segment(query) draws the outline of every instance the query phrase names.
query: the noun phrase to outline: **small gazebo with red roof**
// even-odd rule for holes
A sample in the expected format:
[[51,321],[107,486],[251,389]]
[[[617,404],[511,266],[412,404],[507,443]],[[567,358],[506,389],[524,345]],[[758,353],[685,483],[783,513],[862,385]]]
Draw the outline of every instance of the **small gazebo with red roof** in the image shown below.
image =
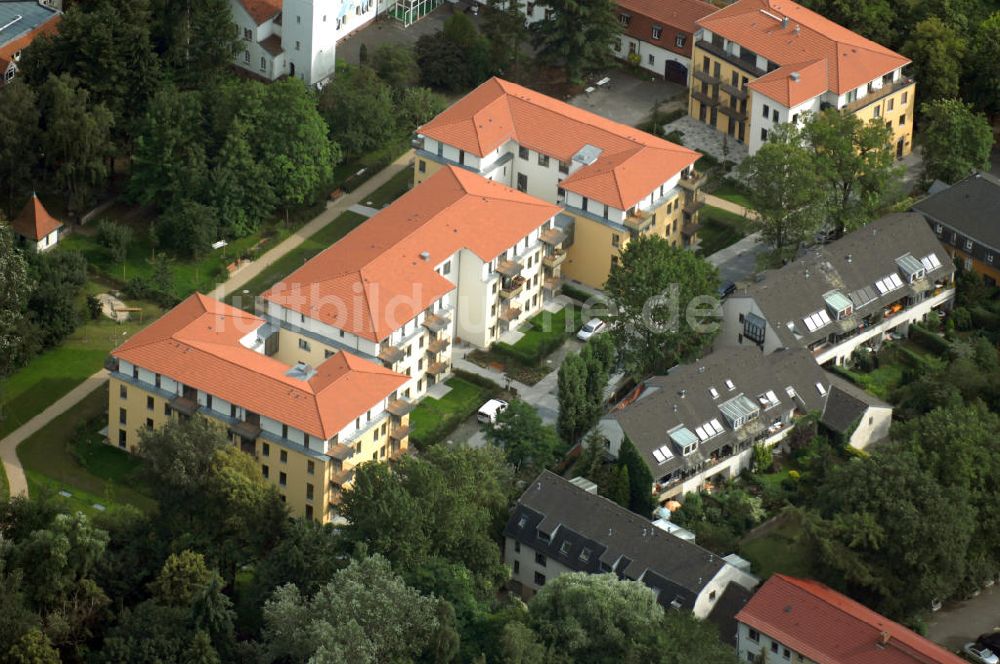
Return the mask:
[[12,222],[12,228],[17,235],[21,236],[28,245],[33,247],[38,251],[44,251],[55,245],[59,238],[59,231],[63,227],[63,223],[51,216],[42,204],[37,195],[33,193],[31,197],[20,213]]

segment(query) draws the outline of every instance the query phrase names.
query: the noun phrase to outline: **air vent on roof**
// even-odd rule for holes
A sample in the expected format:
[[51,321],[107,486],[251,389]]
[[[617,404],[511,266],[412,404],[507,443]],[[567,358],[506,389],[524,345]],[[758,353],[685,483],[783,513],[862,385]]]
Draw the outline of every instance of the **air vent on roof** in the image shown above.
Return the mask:
[[429,252],[427,251],[422,251],[420,254],[420,258],[425,261],[429,260],[430,256]]
[[316,375],[316,370],[308,364],[304,362],[298,362],[288,370],[285,375],[298,380],[306,381]]
[[784,29],[788,27],[789,21],[788,17],[783,17],[781,20],[781,25],[782,29]]
[[793,82],[798,82],[800,79],[800,73],[796,71],[790,74],[790,77]]
[[679,391],[679,395],[682,399],[686,397],[686,389],[682,389]]
[[798,24],[796,24],[793,30],[794,35],[798,35],[800,32],[800,25]]

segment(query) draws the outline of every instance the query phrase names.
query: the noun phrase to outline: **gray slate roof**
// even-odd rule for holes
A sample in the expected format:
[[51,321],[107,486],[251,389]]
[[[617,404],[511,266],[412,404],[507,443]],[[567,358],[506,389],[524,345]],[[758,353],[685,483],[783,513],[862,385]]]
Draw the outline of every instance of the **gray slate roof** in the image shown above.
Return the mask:
[[[720,557],[699,546],[657,529],[651,522],[605,498],[588,492],[549,471],[543,471],[521,496],[504,530],[504,534],[576,571],[597,573],[614,571],[620,578],[637,580],[641,577],[646,585],[659,590],[658,601],[666,607],[676,600],[685,608],[691,609],[701,591],[727,563]],[[551,536],[547,543],[537,536],[538,530]]]
[[892,407],[846,380],[836,375],[830,375],[831,387],[822,416],[821,421],[824,425],[835,431],[846,432],[854,426],[865,413],[869,407]]
[[42,6],[35,0],[5,0],[0,2],[0,26],[11,25],[0,31],[0,46],[5,44],[37,28],[58,14],[54,9]]
[[916,203],[912,208],[924,215],[930,220],[941,223],[1000,253],[1000,179],[987,173],[973,175]]
[[[807,346],[826,337],[843,323],[845,329],[857,325],[857,321],[922,288],[928,288],[937,280],[941,280],[954,272],[953,263],[932,230],[920,215],[912,212],[887,215],[827,245],[813,248],[804,256],[779,269],[762,272],[758,281],[733,294],[731,298],[752,297],[771,327],[787,347]],[[918,261],[932,253],[936,254],[940,266],[928,272],[916,289],[909,283],[882,296],[874,285],[890,274],[902,275],[897,259],[909,254]],[[824,296],[834,289],[851,298],[855,305],[855,313],[850,322],[834,320],[811,332],[803,320],[815,312],[826,310]],[[794,333],[786,326],[790,322],[794,324]],[[867,298],[875,298],[866,304],[862,304]]]

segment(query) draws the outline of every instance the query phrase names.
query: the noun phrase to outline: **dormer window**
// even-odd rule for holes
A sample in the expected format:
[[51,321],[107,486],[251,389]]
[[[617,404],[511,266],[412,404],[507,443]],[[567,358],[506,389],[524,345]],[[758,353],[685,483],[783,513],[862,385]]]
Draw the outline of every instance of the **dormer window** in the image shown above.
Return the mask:
[[550,534],[545,533],[540,529],[536,529],[536,534],[538,539],[544,542],[550,542],[551,538]]
[[589,561],[591,554],[591,550],[585,547],[581,551],[579,555],[579,560],[585,563]]
[[829,311],[836,320],[842,320],[849,317],[853,314],[853,301],[838,290],[832,290],[823,295]]
[[526,516],[522,515],[519,520],[518,523],[518,527],[519,529],[523,529],[526,525],[528,520]]
[[571,547],[571,543],[569,540],[565,540],[561,545],[559,550],[560,554],[565,556],[568,555],[569,551]]

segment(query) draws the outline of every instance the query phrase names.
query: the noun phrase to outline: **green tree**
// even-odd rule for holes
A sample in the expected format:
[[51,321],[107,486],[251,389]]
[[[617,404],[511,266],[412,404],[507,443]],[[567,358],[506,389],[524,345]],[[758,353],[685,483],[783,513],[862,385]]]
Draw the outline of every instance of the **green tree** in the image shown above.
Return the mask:
[[631,241],[611,269],[605,288],[614,305],[615,313],[612,317],[611,334],[627,371],[637,378],[659,371],[664,371],[683,359],[701,353],[712,342],[718,325],[707,320],[717,318],[718,304],[715,298],[718,286],[718,272],[713,266],[690,251],[674,246],[660,236],[642,236]]
[[400,128],[413,129],[429,121],[442,112],[448,106],[447,101],[443,96],[425,87],[411,87],[404,90],[399,101],[397,112]]
[[534,407],[522,400],[514,400],[497,418],[497,422],[486,430],[486,439],[503,450],[508,461],[525,474],[535,475],[540,470],[549,466],[557,460],[562,447],[559,437],[554,428],[544,424]]
[[150,590],[158,602],[166,606],[188,607],[198,595],[203,593],[212,579],[217,575],[207,567],[204,557],[199,553],[189,550],[184,550],[177,554],[171,554],[164,564],[158,576],[150,585]]
[[932,16],[917,23],[909,34],[907,41],[902,45],[902,53],[913,61],[914,74],[919,83],[919,91],[924,101],[958,97],[962,65],[967,49],[967,42],[960,32],[937,16]]
[[882,45],[895,45],[897,40],[897,26],[900,12],[898,7],[889,0],[868,0],[862,3],[853,2],[849,0],[807,0],[803,5],[821,14],[825,17]]
[[134,232],[130,226],[103,219],[98,221],[96,227],[97,231],[96,236],[98,243],[109,251],[113,262],[122,263],[127,259],[128,249],[134,237]]
[[219,235],[218,221],[220,217],[226,218],[217,208],[205,205],[192,200],[181,200],[168,207],[153,223],[152,232],[158,248],[165,250],[176,256],[188,258],[201,256],[210,251],[212,244]]
[[524,56],[522,52],[531,35],[519,3],[513,0],[487,0],[487,7],[482,20],[482,31],[489,40],[492,47],[492,56],[499,71],[509,79],[518,80],[520,73],[522,60]]
[[372,68],[358,67],[340,72],[323,90],[320,97],[319,108],[329,127],[331,137],[350,155],[358,155],[377,150],[387,144],[396,134],[396,110],[391,86],[381,79]]
[[487,78],[493,70],[489,41],[479,33],[469,17],[462,13],[457,13],[447,18],[441,31],[421,36],[415,47],[416,58],[421,74],[421,83],[432,88],[455,92],[466,90],[477,85]]
[[740,173],[746,184],[751,207],[758,215],[753,223],[760,231],[763,239],[780,252],[788,247],[795,247],[809,234],[818,229],[823,219],[826,196],[823,182],[813,164],[813,157],[802,143],[800,133],[791,125],[783,125],[773,131],[768,140],[752,155],[744,160],[740,166]]
[[561,438],[571,445],[575,444],[588,428],[587,424],[591,416],[591,405],[587,393],[587,365],[579,354],[572,353],[566,356],[559,369],[558,378],[558,394],[559,410],[557,422],[557,429]]
[[28,315],[34,340],[41,348],[49,348],[57,345],[77,328],[80,322],[79,296],[87,280],[87,262],[81,253],[72,251],[63,251],[32,255],[30,265],[34,286],[27,304]]
[[22,253],[15,245],[14,236],[10,228],[0,220],[0,377],[5,376],[18,366],[18,361],[23,343],[23,324],[27,302],[34,285],[29,279],[26,262]]
[[611,46],[623,30],[616,16],[616,4],[610,0],[554,0],[547,4],[551,9],[546,18],[531,26],[533,44],[541,61],[561,66],[565,69],[567,80],[575,83],[580,81],[587,73],[608,65],[613,59]]
[[172,79],[189,87],[198,87],[211,82],[224,74],[241,48],[237,32],[233,30],[232,14],[228,0],[151,0],[152,36],[159,52],[161,61],[167,68]]
[[[220,219],[224,220],[221,230],[229,237],[243,237],[257,230],[275,210],[275,193],[269,182],[265,162],[256,160],[250,141],[251,129],[245,121],[237,116],[230,125],[224,141],[214,160],[214,166],[211,174],[212,192],[208,198]],[[214,222],[210,227],[218,225]]]
[[111,131],[114,124],[113,114],[102,104],[90,102],[90,93],[68,74],[50,75],[41,89],[40,98],[44,128],[41,145],[47,166],[52,173],[55,183],[67,193],[67,208],[79,212],[92,198],[95,189],[109,174],[108,160],[113,154]]
[[206,136],[202,130],[203,114],[201,94],[191,91],[180,91],[171,86],[166,86],[151,99],[147,112],[138,122],[131,173],[128,184],[128,193],[132,199],[146,205],[154,205],[163,211],[182,200],[202,197],[209,188],[206,149]]
[[[126,609],[119,618],[118,624],[107,632],[101,651],[95,661],[118,664],[158,664],[162,662],[173,662],[194,663],[187,655],[193,652],[196,640],[202,640],[191,627],[189,608],[166,606],[153,601],[145,601],[130,609]],[[209,643],[209,661],[219,661],[218,657]],[[205,653],[204,643],[197,650],[203,658]]]
[[3,183],[5,199],[2,204],[8,215],[15,215],[23,198],[33,187],[34,170],[39,158],[39,115],[36,91],[17,78],[0,88],[0,106],[5,110],[0,115],[0,183]]
[[506,664],[543,664],[548,661],[549,654],[544,646],[538,641],[537,637],[530,627],[519,621],[513,621],[504,625],[501,640],[502,661]]
[[611,469],[610,476],[605,494],[607,498],[613,501],[623,507],[628,508],[630,503],[630,484],[628,466],[624,465],[618,465]]
[[831,109],[807,117],[802,133],[812,150],[815,169],[826,189],[828,223],[838,237],[865,224],[892,201],[892,197],[899,194],[898,183],[902,170],[894,165],[894,154],[891,142],[891,131],[878,119],[864,124],[857,116]]
[[403,90],[416,85],[419,80],[420,72],[413,50],[410,46],[399,43],[387,43],[378,47],[371,56],[371,67],[376,73],[380,79],[394,89]]
[[648,466],[639,453],[632,442],[626,436],[621,443],[618,456],[618,465],[628,468],[629,493],[628,508],[634,512],[648,518],[653,508],[653,478]]
[[295,585],[282,585],[264,607],[264,639],[269,660],[352,662],[373,664],[392,661],[411,661],[432,649],[442,625],[439,620],[438,607],[441,600],[423,596],[404,582],[392,569],[388,560],[378,555],[353,561],[312,597],[305,597]]
[[939,99],[922,105],[921,109],[925,125],[922,131],[924,178],[929,181],[937,179],[950,183],[956,182],[978,169],[988,169],[993,140],[992,131],[988,121],[982,114],[975,113],[970,106],[957,99]]
[[975,108],[991,117],[1000,116],[1000,95],[996,94],[1000,87],[1000,11],[996,11],[979,23],[968,60],[967,73],[969,93],[964,97],[973,100]]
[[57,650],[52,645],[48,637],[37,627],[23,634],[19,640],[10,648],[4,661],[10,664],[58,664],[62,661]]
[[[605,392],[609,378],[607,360],[605,348],[595,354],[594,347],[588,343],[580,352],[580,356],[586,368],[586,392],[588,409],[586,421],[588,430],[596,425],[604,410],[605,398]],[[604,337],[600,343],[605,343],[610,338],[606,335],[598,335],[597,338]]]

